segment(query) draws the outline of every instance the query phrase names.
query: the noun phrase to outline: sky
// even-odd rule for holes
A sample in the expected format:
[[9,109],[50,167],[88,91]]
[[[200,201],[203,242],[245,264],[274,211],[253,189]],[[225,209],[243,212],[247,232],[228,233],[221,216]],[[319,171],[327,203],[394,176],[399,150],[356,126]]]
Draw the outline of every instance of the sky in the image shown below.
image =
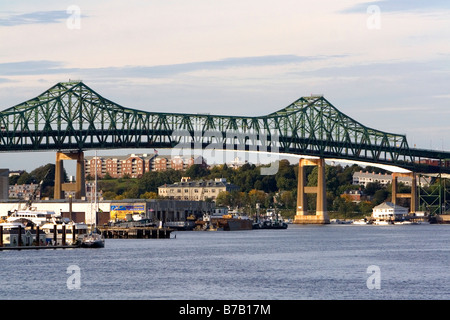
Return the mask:
[[[99,94],[123,106],[149,111],[199,113],[251,116],[265,115],[285,107],[302,96],[321,94],[343,113],[371,128],[399,134],[406,134],[410,147],[450,151],[450,1],[388,0],[383,1],[335,0],[308,1],[292,0],[237,0],[220,1],[206,0],[48,1],[19,1],[1,0],[0,5],[0,111],[37,96],[58,82],[76,79],[81,80]],[[32,170],[36,167],[54,161],[55,155],[49,152],[27,154],[0,154],[0,168]]]

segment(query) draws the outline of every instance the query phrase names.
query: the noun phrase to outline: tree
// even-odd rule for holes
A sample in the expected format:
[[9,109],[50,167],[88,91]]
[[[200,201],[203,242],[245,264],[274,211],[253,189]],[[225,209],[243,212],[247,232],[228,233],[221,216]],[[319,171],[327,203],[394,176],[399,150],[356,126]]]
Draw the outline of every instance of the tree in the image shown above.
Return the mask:
[[376,191],[382,188],[379,182],[377,181],[375,182],[371,182],[367,184],[364,191],[367,195],[372,196],[374,195]]
[[[30,174],[34,178],[35,183],[40,183],[42,180],[41,193],[41,197],[53,197],[54,184],[55,178],[55,165],[50,163],[43,166],[41,166],[33,170]],[[65,170],[63,171],[64,181],[67,181],[67,174]]]
[[290,190],[296,187],[297,185],[297,181],[293,165],[290,165],[289,161],[284,159],[279,161],[279,164],[278,171],[275,176],[277,188],[280,190]]
[[295,208],[296,204],[296,199],[295,199],[293,191],[287,190],[288,191],[283,191],[280,196],[281,203],[283,204],[286,209],[290,209]]
[[278,190],[276,180],[274,175],[267,175],[263,176],[262,180],[261,180],[263,188],[260,190],[262,190],[268,193],[275,192]]
[[387,190],[383,189],[378,189],[374,194],[373,199],[373,203],[376,205],[378,205],[382,203],[386,200],[389,195],[389,193]]
[[104,199],[108,200],[112,200],[118,195],[115,192],[111,191],[104,191],[102,195]]
[[352,202],[351,198],[347,195],[344,195],[340,197],[337,197],[334,204],[337,209],[338,212],[346,218],[350,218],[354,216],[354,214],[357,210],[356,211],[357,207],[356,204]]
[[252,208],[256,208],[256,204],[258,203],[262,205],[264,205],[266,197],[266,195],[264,192],[264,191],[253,189],[248,193],[249,201],[250,199],[250,204]]
[[17,182],[20,177],[20,175],[13,175],[9,177],[9,185],[13,185],[17,184]]
[[34,183],[35,181],[31,174],[27,173],[29,172],[24,171],[17,180],[17,184],[19,185],[28,184]]
[[365,215],[370,215],[374,206],[371,201],[361,201],[358,206],[361,213]]
[[227,206],[227,207],[231,206],[231,196],[230,192],[224,191],[223,191],[219,193],[216,198],[216,206]]
[[140,195],[140,198],[143,199],[158,199],[159,197],[157,193],[155,192],[150,192],[148,191]]
[[201,178],[209,174],[210,173],[208,169],[206,169],[203,165],[197,164],[193,164],[187,169],[185,175],[189,177],[194,180],[200,178]]

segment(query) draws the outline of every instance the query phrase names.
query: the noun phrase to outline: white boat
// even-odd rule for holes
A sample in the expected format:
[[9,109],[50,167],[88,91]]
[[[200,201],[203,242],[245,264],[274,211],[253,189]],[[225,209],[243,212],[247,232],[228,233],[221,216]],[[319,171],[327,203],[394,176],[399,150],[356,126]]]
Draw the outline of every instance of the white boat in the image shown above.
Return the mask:
[[350,224],[354,222],[351,220],[345,220],[335,219],[331,219],[330,222],[330,224]]
[[50,219],[55,216],[55,212],[47,210],[37,210],[35,207],[31,207],[25,210],[16,210],[7,217],[7,222],[22,222],[31,221],[35,225],[39,226],[43,225]]
[[377,220],[373,221],[373,224],[376,225],[391,225],[392,223],[391,221],[381,220]]
[[395,221],[394,224],[397,225],[406,225],[417,224],[417,223],[410,221],[405,220],[403,221]]
[[105,242],[104,237],[99,233],[95,232],[88,235],[82,239],[81,243],[81,247],[88,248],[103,248],[105,244]]
[[[52,243],[55,245],[62,245],[64,241],[66,245],[75,245],[81,242],[83,238],[87,236],[88,232],[88,226],[84,223],[76,223],[67,218],[63,218],[60,216],[54,216],[53,218],[39,228],[46,234],[46,243]],[[56,237],[55,234],[55,228],[56,230]]]
[[355,220],[351,223],[353,224],[358,225],[367,225],[368,223],[369,222],[364,219],[360,219],[359,220]]
[[391,225],[392,223],[392,222],[384,220],[380,220],[378,221],[374,221],[373,224],[379,226],[384,226]]

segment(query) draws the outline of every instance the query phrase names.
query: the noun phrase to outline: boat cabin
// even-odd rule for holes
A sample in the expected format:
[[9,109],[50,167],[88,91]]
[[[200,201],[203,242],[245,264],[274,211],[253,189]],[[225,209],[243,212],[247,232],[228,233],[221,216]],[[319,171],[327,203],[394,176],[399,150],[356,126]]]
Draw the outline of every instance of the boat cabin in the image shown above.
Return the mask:
[[25,222],[30,221],[35,225],[39,225],[39,226],[44,224],[53,217],[55,216],[55,212],[46,210],[36,210],[36,208],[30,208],[25,210],[17,210],[9,214],[7,221],[10,222],[20,222],[18,221]]

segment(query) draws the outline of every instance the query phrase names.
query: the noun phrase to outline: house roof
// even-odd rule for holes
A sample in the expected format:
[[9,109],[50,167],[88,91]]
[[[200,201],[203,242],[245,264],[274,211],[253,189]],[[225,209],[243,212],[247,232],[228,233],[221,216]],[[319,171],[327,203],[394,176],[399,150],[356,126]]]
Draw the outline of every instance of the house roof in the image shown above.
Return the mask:
[[168,184],[160,186],[160,188],[164,187],[168,188],[173,187],[227,187],[234,188],[238,189],[239,187],[230,183],[225,182],[227,181],[207,180],[199,180],[195,181],[187,181],[177,182],[173,184]]
[[391,202],[383,202],[383,203],[379,205],[374,207],[373,209],[392,209],[396,210],[407,209],[407,208],[397,205]]

